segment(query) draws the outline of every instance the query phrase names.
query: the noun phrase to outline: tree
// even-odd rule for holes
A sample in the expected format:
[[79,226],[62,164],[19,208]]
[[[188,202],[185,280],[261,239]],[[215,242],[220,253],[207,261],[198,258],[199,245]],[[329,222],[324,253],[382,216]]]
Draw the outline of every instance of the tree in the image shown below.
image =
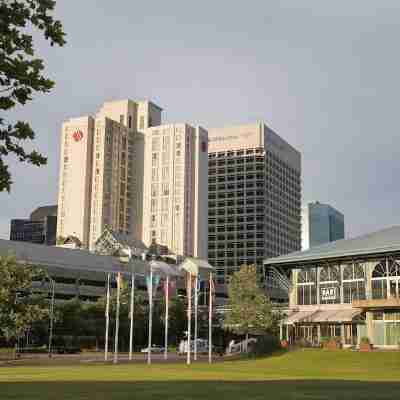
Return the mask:
[[38,276],[43,277],[43,272],[28,266],[18,265],[14,257],[10,256],[0,256],[0,336],[4,336],[6,340],[16,339],[25,333],[31,327],[33,323],[45,319],[48,315],[48,310],[42,296],[34,295],[31,290],[33,280]]
[[228,293],[229,297],[228,306],[228,311],[224,323],[224,327],[231,330],[237,334],[245,334],[247,341],[249,333],[262,331],[267,332],[276,324],[277,317],[273,314],[271,303],[258,284],[258,276],[255,266],[244,266],[238,271],[233,274],[228,286]]
[[[54,85],[53,81],[43,76],[44,64],[42,59],[35,57],[32,34],[27,33],[36,29],[42,32],[46,40],[50,40],[50,44],[62,46],[65,44],[63,28],[60,21],[54,19],[51,15],[55,7],[55,0],[0,0],[0,110],[8,111],[18,104],[25,105],[27,101],[32,100],[33,93],[37,92],[48,93]],[[36,137],[28,122],[19,121],[14,124],[9,123],[1,116],[0,121],[0,192],[5,190],[9,191],[12,183],[11,175],[5,160],[8,155],[13,154],[22,162],[27,162],[37,166],[46,164],[47,159],[35,150],[28,152],[20,143],[26,140],[32,140]]]

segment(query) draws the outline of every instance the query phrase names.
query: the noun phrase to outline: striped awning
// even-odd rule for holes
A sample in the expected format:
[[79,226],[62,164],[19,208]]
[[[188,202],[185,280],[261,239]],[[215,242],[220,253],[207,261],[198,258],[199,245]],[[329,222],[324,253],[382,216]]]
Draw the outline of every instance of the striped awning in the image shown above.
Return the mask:
[[319,323],[328,322],[339,322],[337,323],[346,322],[350,322],[356,317],[360,314],[360,310],[349,309],[341,310],[318,310],[312,317],[310,322],[321,322]]

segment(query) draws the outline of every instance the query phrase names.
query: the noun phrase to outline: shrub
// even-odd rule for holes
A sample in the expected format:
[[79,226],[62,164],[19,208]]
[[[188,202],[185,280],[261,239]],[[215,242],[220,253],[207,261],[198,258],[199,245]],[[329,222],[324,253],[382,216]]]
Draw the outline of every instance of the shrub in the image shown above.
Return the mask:
[[257,342],[252,344],[250,350],[252,355],[256,356],[267,355],[271,354],[277,350],[281,348],[279,339],[276,337],[271,335],[267,335],[265,336],[259,337],[257,338]]
[[368,337],[364,336],[365,337],[361,337],[360,342],[362,344],[370,344],[370,341]]
[[320,339],[321,344],[323,344],[328,343],[331,339],[331,337],[327,336],[322,336]]

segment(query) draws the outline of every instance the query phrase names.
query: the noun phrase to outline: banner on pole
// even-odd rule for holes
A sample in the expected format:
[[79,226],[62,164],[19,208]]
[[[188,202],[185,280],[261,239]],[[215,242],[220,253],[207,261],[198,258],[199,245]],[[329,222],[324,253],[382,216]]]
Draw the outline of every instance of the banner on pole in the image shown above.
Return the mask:
[[176,296],[177,292],[176,281],[174,280],[169,279],[169,284],[167,289],[167,280],[165,279],[163,282],[163,291],[165,296],[167,295],[167,291],[168,289],[168,294],[169,298]]
[[[153,297],[155,295],[160,282],[160,276],[156,275],[153,275],[152,290]],[[148,295],[150,298],[150,288],[151,282],[150,276],[147,276],[146,279],[146,283]]]

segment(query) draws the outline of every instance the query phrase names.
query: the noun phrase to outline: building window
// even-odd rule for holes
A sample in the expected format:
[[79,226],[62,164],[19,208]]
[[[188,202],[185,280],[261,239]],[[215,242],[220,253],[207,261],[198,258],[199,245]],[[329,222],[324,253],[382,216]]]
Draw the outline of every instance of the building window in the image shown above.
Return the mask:
[[388,272],[386,266],[386,262],[382,260],[374,269],[372,275],[372,299],[387,299],[387,284]]
[[298,271],[297,284],[297,289],[298,305],[311,305],[317,303],[316,276],[316,268],[305,268]]
[[336,304],[340,303],[340,271],[339,266],[325,266],[320,269],[320,275],[319,279],[320,283],[320,294],[319,292],[320,300],[320,304]]
[[129,116],[128,119],[128,128],[131,128],[132,126],[132,116]]
[[344,303],[350,303],[354,300],[362,300],[366,298],[365,282],[365,278],[364,269],[362,264],[354,263],[356,264],[345,265],[343,268],[343,299]]

